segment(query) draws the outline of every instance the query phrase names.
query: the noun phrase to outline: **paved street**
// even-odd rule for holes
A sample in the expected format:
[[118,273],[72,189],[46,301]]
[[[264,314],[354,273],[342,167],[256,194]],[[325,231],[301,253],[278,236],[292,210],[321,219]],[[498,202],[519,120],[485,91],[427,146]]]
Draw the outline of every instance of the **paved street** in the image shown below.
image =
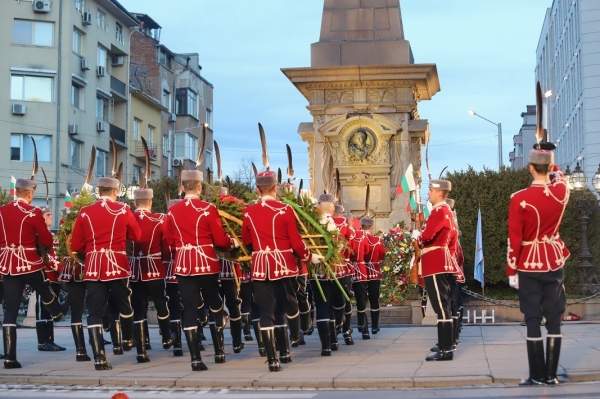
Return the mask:
[[[109,358],[114,367],[111,371],[95,372],[91,363],[75,363],[70,330],[61,327],[56,330],[56,342],[67,346],[69,351],[56,353],[40,353],[35,350],[35,329],[19,329],[18,356],[24,367],[18,370],[1,370],[0,384],[47,384],[89,386],[122,386],[207,389],[214,388],[247,389],[273,388],[278,389],[311,388],[366,389],[429,388],[498,385],[514,386],[527,373],[524,338],[525,328],[518,325],[503,326],[470,326],[465,328],[461,344],[453,362],[430,363],[423,360],[432,343],[435,331],[433,327],[414,327],[384,328],[376,338],[369,341],[358,339],[353,347],[342,346],[331,358],[319,357],[320,348],[316,334],[308,337],[307,345],[294,351],[294,363],[284,366],[281,373],[268,373],[263,359],[256,356],[256,345],[252,341],[240,355],[229,354],[225,365],[214,365],[209,344],[203,355],[209,368],[207,372],[191,372],[188,357],[174,358],[170,353],[159,348],[158,329],[150,329],[154,348],[150,353],[152,362],[142,365],[136,364],[134,351],[121,356],[113,356],[108,345]],[[560,373],[571,382],[600,381],[600,337],[598,324],[567,324],[564,329],[565,337],[561,360]]]

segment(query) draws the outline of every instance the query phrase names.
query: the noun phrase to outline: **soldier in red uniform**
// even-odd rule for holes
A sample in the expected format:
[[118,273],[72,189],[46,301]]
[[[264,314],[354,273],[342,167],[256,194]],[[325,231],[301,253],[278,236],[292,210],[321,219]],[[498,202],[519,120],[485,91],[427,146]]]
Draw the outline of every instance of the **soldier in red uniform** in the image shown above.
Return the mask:
[[[275,349],[276,341],[282,363],[291,361],[288,338],[284,319],[286,315],[292,337],[299,336],[299,315],[295,279],[298,274],[297,258],[304,260],[310,259],[310,253],[297,230],[295,217],[292,208],[276,199],[277,187],[277,178],[275,173],[268,170],[257,174],[256,183],[261,198],[257,203],[247,207],[244,220],[242,237],[244,244],[252,247],[252,274],[254,297],[259,309],[261,334],[267,353],[269,371],[280,371],[280,366]],[[318,257],[314,260],[319,261]]]
[[457,215],[455,208],[455,200],[448,198],[446,201],[452,211],[455,231],[456,231],[455,238],[452,243],[450,250],[456,261],[458,268],[451,286],[451,305],[454,330],[453,334],[454,342],[454,346],[457,346],[459,342],[459,338],[462,327],[463,306],[462,301],[462,286],[465,282],[464,267],[464,257],[462,247],[460,241],[461,233],[459,227]]
[[[343,264],[337,266],[336,271],[337,277],[349,298],[352,294],[352,281],[354,270],[351,260],[352,251],[350,245],[355,233],[353,228],[348,222],[347,218],[343,215],[344,209],[342,205],[338,203],[335,207],[334,215],[333,219],[339,231],[340,235],[345,241],[345,248],[342,254]],[[344,317],[342,327],[342,332],[346,345],[353,345],[351,321],[352,313],[352,305],[351,301],[345,301]]]
[[171,337],[170,316],[167,301],[165,281],[166,273],[162,257],[163,236],[165,220],[165,215],[151,212],[153,195],[153,190],[148,188],[141,188],[134,191],[134,198],[136,209],[134,214],[142,233],[140,239],[131,242],[129,259],[132,275],[131,274],[132,303],[134,311],[134,331],[137,353],[137,362],[142,363],[150,361],[146,349],[146,342],[149,338],[146,333],[148,328],[146,317],[148,306],[148,300],[152,299],[156,310],[163,348],[168,350],[173,342]]
[[[569,188],[562,174],[553,164],[553,145],[548,143],[530,151],[528,168],[533,180],[531,186],[513,194],[510,200],[508,222],[507,274],[510,285],[518,290],[521,311],[524,313],[527,326],[527,349],[529,364],[529,378],[523,382],[524,385],[557,384],[557,370],[562,340],[561,329],[561,321],[565,308],[564,277],[563,269],[570,253],[559,235],[559,229],[569,198]],[[543,316],[546,320],[547,337],[546,356],[544,359],[544,348],[540,325]]]
[[366,313],[367,287],[367,277],[368,277],[366,261],[365,261],[368,250],[368,246],[364,232],[361,228],[356,228],[350,242],[351,252],[351,261],[354,268],[354,274],[352,286],[356,301],[357,315],[357,323],[358,329],[362,334],[362,339],[367,340],[371,338],[368,330],[368,319]]
[[4,352],[4,367],[8,369],[20,368],[21,364],[16,360],[16,320],[24,286],[29,285],[40,294],[42,302],[49,312],[53,320],[61,319],[62,315],[57,298],[44,280],[43,270],[45,265],[41,254],[47,253],[53,244],[52,236],[47,227],[40,209],[31,205],[36,186],[35,181],[27,179],[16,179],[16,192],[17,200],[0,207],[0,273],[3,277],[4,293],[3,301],[4,305],[3,336]]
[[202,362],[200,354],[197,318],[200,304],[200,291],[210,311],[209,325],[213,341],[216,364],[225,362],[223,330],[224,326],[224,316],[223,303],[219,291],[218,278],[220,267],[215,247],[227,250],[236,244],[225,232],[215,206],[200,199],[203,175],[200,170],[184,170],[180,173],[185,195],[185,199],[171,207],[167,215],[168,240],[176,247],[176,255],[174,263],[175,273],[179,283],[180,292],[183,303],[183,326],[191,356],[191,366],[194,371],[207,370],[206,365]]
[[451,182],[446,180],[431,180],[429,188],[429,201],[434,206],[421,234],[414,234],[413,237],[418,238],[422,251],[419,276],[423,278],[427,292],[433,308],[437,315],[437,323],[439,352],[435,352],[427,357],[426,361],[453,360],[453,322],[451,308],[451,286],[454,276],[458,271],[455,257],[452,255],[450,247],[456,238],[456,230],[454,226],[454,217],[452,211],[445,201],[452,187]]
[[373,223],[373,219],[369,217],[363,217],[361,220],[361,226],[365,236],[365,241],[368,247],[365,257],[365,261],[367,268],[367,294],[369,302],[371,317],[371,332],[375,335],[380,331],[379,324],[380,309],[379,300],[382,275],[381,268],[385,255],[386,251],[381,237],[372,233]]
[[84,258],[84,279],[86,283],[86,302],[88,313],[88,330],[94,357],[95,370],[106,370],[111,369],[104,350],[104,341],[102,335],[102,319],[110,298],[120,314],[124,347],[128,350],[133,347],[133,311],[130,300],[131,291],[128,286],[128,280],[130,276],[130,269],[126,252],[126,240],[140,240],[141,229],[128,205],[116,201],[120,188],[119,180],[112,177],[103,177],[98,179],[97,186],[99,198],[94,204],[82,208],[74,223],[71,242],[71,250]]
[[[36,292],[37,301],[36,302],[36,332],[38,343],[38,351],[64,351],[67,349],[54,343],[54,323],[47,310],[42,304],[40,295]],[[58,273],[59,263],[56,254],[55,248],[58,244],[55,236],[53,236],[53,245],[44,258],[46,265],[44,272],[45,279],[53,293],[57,298],[61,288],[58,282]],[[42,214],[49,230],[52,225],[53,215],[49,208],[43,207]]]

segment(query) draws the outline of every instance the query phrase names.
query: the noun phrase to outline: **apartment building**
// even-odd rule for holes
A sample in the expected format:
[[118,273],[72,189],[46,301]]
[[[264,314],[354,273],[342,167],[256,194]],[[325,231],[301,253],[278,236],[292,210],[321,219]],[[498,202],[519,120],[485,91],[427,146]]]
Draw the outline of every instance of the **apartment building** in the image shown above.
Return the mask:
[[[7,185],[11,175],[28,176],[33,158],[31,138],[36,140],[40,164],[47,173],[50,184],[49,202],[58,216],[66,190],[74,193],[81,188],[92,144],[97,147],[96,176],[104,175],[110,168],[109,141],[112,136],[120,146],[119,159],[125,163],[126,133],[129,110],[129,41],[132,30],[139,23],[117,0],[45,0],[41,1],[5,0],[0,3],[0,52],[4,55],[0,59],[0,86],[8,89],[0,98],[0,151],[6,151],[0,158],[0,181]],[[45,191],[41,186],[34,203],[45,203]]]
[[514,147],[513,151],[509,153],[509,157],[511,165],[511,169],[516,170],[521,169],[526,167],[528,163],[528,154],[536,142],[536,105],[526,105],[526,111],[521,113],[522,125],[517,134],[513,136],[513,143]]

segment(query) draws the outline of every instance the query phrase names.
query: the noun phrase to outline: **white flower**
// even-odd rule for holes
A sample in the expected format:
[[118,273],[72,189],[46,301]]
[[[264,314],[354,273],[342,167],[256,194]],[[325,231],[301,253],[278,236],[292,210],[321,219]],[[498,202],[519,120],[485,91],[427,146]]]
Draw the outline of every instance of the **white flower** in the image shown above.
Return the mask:
[[328,232],[332,232],[337,231],[337,227],[335,223],[331,220],[327,223],[327,230]]

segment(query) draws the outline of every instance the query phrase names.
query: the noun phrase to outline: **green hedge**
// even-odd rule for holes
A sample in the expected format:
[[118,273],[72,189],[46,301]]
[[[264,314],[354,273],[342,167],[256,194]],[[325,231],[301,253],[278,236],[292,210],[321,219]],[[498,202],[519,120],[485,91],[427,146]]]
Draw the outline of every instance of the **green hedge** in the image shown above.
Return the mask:
[[[511,194],[528,186],[532,182],[527,170],[516,171],[504,169],[500,172],[488,170],[477,171],[470,167],[468,170],[449,173],[446,177],[453,182],[452,198],[456,200],[455,208],[458,216],[465,259],[465,271],[468,286],[472,288],[478,287],[479,283],[473,280],[473,269],[475,249],[475,236],[478,208],[481,207],[482,219],[486,286],[501,288],[506,285],[505,268],[508,206]],[[586,198],[592,211],[588,232],[589,243],[594,259],[593,263],[598,265],[600,261],[600,214],[597,201],[591,192],[572,192],[571,197],[560,232],[572,254],[567,264],[567,288],[572,287],[577,277],[577,257],[581,232],[578,212],[574,203],[577,198]]]

